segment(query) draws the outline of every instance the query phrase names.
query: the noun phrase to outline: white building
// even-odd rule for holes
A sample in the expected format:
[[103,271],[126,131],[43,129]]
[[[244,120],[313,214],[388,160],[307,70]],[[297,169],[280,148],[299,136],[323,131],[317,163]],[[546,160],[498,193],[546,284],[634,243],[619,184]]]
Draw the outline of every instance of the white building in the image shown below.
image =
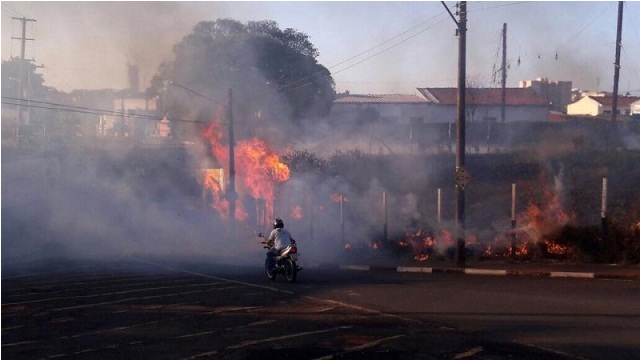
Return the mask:
[[113,100],[113,113],[116,115],[102,115],[98,127],[98,134],[102,135],[147,137],[154,133],[160,119],[156,119],[156,114],[157,104],[155,99],[133,98],[126,98],[117,98]]
[[[567,106],[567,114],[570,115],[594,116],[607,115],[611,115],[612,111],[613,100],[613,96],[586,96]],[[617,114],[624,115],[631,115],[631,104],[640,100],[640,97],[620,96],[617,99]]]
[[640,100],[637,100],[630,104],[630,114],[633,116],[640,116]]

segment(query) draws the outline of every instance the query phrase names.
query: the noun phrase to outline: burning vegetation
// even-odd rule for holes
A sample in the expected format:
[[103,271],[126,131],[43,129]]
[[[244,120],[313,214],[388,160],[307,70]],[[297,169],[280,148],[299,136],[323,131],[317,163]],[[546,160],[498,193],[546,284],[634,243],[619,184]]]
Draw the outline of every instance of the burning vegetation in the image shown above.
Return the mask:
[[[250,220],[262,225],[268,224],[275,215],[288,217],[289,223],[307,241],[324,250],[333,247],[352,254],[365,252],[383,254],[393,254],[417,262],[452,259],[455,251],[455,228],[449,220],[436,221],[434,213],[424,209],[424,205],[432,207],[434,203],[422,201],[429,196],[412,196],[413,201],[405,200],[406,196],[391,195],[384,190],[397,188],[402,179],[386,173],[378,173],[375,169],[386,169],[388,161],[394,161],[397,157],[377,157],[361,154],[349,160],[342,151],[332,158],[340,162],[324,161],[307,152],[278,155],[265,141],[254,138],[238,141],[236,147],[237,201],[236,220]],[[478,259],[542,260],[546,259],[565,260],[596,259],[598,251],[602,251],[602,242],[597,228],[584,226],[567,197],[579,192],[566,186],[571,184],[561,172],[536,168],[527,174],[528,180],[519,182],[521,195],[517,200],[519,210],[514,212],[511,226],[497,218],[495,211],[488,215],[494,215],[483,225],[473,221],[465,230],[465,246],[469,255]],[[219,169],[209,169],[203,172],[203,187],[211,199],[209,206],[224,220],[229,217],[228,184],[228,147],[222,144],[224,136],[219,125],[212,123],[203,130],[203,137],[210,146],[212,157],[223,166]],[[417,161],[408,161],[415,173],[422,172]],[[482,203],[494,210],[497,203],[490,200]],[[388,223],[383,217],[383,205],[388,207]],[[357,167],[358,175],[342,176]],[[386,206],[380,202],[382,193],[386,193]],[[451,220],[452,214],[445,210],[442,214]],[[421,160],[432,161],[434,157],[425,157]],[[426,171],[437,173],[437,158],[435,169]],[[636,220],[630,227],[637,226],[640,222]],[[508,205],[502,201],[501,206],[508,209]],[[413,218],[406,226],[407,218]],[[392,166],[398,170],[397,162]]]
[[[256,138],[241,140],[235,144],[235,169],[238,198],[235,216],[237,220],[246,220],[249,215],[245,204],[252,199],[256,205],[256,222],[264,224],[266,219],[272,219],[274,215],[274,203],[277,184],[282,183],[289,179],[290,175],[288,166],[280,161],[279,157],[274,150],[270,148],[266,142]],[[228,196],[225,196],[225,180],[222,174],[229,174],[229,146],[222,143],[223,133],[218,123],[212,122],[202,130],[202,134],[210,147],[212,157],[224,167],[220,169],[209,170],[205,172],[204,188],[212,195],[211,207],[224,219],[229,218],[230,206]]]

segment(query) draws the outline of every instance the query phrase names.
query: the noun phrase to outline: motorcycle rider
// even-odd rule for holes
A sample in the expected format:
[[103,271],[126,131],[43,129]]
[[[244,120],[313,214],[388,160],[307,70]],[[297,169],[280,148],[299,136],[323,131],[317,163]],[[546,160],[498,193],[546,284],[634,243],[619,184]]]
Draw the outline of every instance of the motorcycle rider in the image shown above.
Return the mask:
[[[275,262],[275,257],[279,255],[283,249],[287,247],[291,242],[291,241],[295,241],[288,230],[284,226],[284,221],[280,218],[275,218],[273,225],[273,229],[270,234],[266,241],[270,242],[273,241],[274,245],[270,250],[268,254],[271,260],[272,264]],[[297,268],[298,271],[302,269],[299,265]]]

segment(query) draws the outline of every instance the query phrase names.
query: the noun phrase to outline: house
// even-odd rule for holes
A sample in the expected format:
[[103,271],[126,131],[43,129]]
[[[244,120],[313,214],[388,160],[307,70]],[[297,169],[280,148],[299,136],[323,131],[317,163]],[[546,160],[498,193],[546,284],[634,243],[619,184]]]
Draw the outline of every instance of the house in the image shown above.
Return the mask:
[[[342,123],[346,122],[359,124],[379,121],[399,125],[451,123],[455,123],[457,118],[457,100],[458,92],[457,88],[418,88],[419,95],[384,94],[380,95],[355,95],[347,94],[340,96],[334,101],[331,113],[332,120],[338,119]],[[549,105],[546,100],[536,94],[533,88],[507,88],[505,91],[504,122],[533,121],[546,121],[549,113]],[[502,88],[467,88],[466,93],[466,122],[485,121],[502,121]]]
[[145,138],[150,136],[155,133],[156,127],[160,118],[157,114],[157,103],[156,99],[149,99],[142,96],[129,95],[124,93],[114,99],[112,104],[113,114],[105,115],[101,116],[98,128],[98,133],[102,136],[133,136],[137,138]]
[[386,123],[406,124],[419,118],[424,119],[425,113],[425,109],[424,105],[428,102],[420,95],[384,94],[352,95],[347,93],[339,96],[333,103],[331,114],[332,119],[339,119],[340,122],[357,123],[375,121],[382,121]]
[[330,117],[334,127],[340,131],[351,146],[367,148],[371,151],[374,145],[382,151],[396,152],[407,145],[411,146],[416,140],[416,135],[421,132],[416,127],[426,123],[426,99],[419,95],[389,94],[379,94],[354,95],[346,93],[341,95],[333,102]]
[[637,100],[630,104],[630,113],[633,118],[636,119],[640,120],[640,100]]
[[[502,103],[503,90],[499,88],[468,88],[465,93],[466,101],[466,110],[465,119],[466,123],[481,122],[505,122],[503,123],[546,121],[549,113],[549,103],[541,97],[531,88],[505,88],[505,94],[504,119],[502,115],[503,108]],[[458,90],[454,88],[418,88],[420,92],[427,101],[425,117],[432,123],[455,123],[457,116],[457,102]]]
[[[333,102],[330,118],[333,126],[348,139],[351,145],[371,148],[380,145],[392,152],[421,149],[428,150],[431,146],[443,147],[450,146],[454,136],[457,117],[457,104],[458,92],[457,88],[418,88],[418,94],[414,95],[391,94],[371,95],[342,94]],[[466,120],[470,141],[477,142],[481,139],[486,139],[492,123],[537,122],[547,122],[549,113],[549,103],[531,88],[508,88],[504,91],[506,104],[502,107],[502,88],[468,88],[466,92]]]
[[546,100],[550,107],[550,111],[561,112],[566,112],[566,106],[572,102],[572,81],[551,81],[547,78],[536,78],[538,79],[521,81],[519,83],[519,88],[532,88],[536,93],[539,96]]
[[[590,116],[611,115],[613,103],[613,96],[585,96],[577,101],[567,106],[567,115],[585,115]],[[631,115],[631,105],[639,100],[640,100],[640,97],[624,96],[619,96],[617,99],[617,114],[622,115]]]

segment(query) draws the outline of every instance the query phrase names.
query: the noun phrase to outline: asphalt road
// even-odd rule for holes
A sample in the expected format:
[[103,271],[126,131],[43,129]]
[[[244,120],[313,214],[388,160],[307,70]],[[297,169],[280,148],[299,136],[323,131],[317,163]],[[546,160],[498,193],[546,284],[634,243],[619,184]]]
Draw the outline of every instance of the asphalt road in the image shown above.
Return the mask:
[[640,300],[640,283],[631,281],[467,276],[452,274],[407,274],[384,272],[359,272],[320,268],[306,268],[300,273],[298,284],[288,284],[280,279],[272,283],[262,276],[260,267],[218,266],[209,262],[179,263],[130,257],[107,262],[65,261],[30,267],[2,268],[2,355],[12,359],[71,358],[110,359],[119,358],[187,359],[204,358],[254,359],[274,358],[319,359],[339,358],[368,359],[563,359],[579,357],[593,359],[636,359],[640,357]]

